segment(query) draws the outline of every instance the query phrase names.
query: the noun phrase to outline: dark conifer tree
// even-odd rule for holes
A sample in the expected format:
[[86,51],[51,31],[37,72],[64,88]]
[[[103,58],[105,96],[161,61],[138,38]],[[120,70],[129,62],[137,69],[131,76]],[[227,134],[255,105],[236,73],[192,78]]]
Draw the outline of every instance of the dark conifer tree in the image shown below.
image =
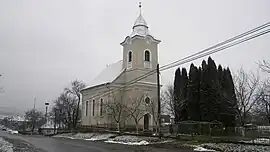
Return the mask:
[[231,73],[229,69],[229,68],[225,69],[224,68],[223,75],[223,81],[222,85],[223,91],[222,90],[223,95],[224,105],[223,104],[224,109],[223,114],[224,112],[223,122],[225,126],[235,126],[236,120],[236,98],[235,94],[234,85]]
[[220,102],[220,92],[218,82],[218,73],[216,65],[214,61],[210,56],[208,59],[208,75],[209,77],[207,78],[208,86],[209,87],[208,90],[207,94],[209,107],[208,108],[211,115],[209,119],[211,119],[208,121],[212,121],[216,120],[218,121],[222,118],[220,118],[219,109],[221,103]]
[[199,92],[200,74],[198,68],[192,64],[191,64],[189,72],[188,90],[188,96],[187,94],[188,102],[188,114],[189,118],[187,119],[191,120],[200,121],[200,113],[199,96]]
[[202,65],[200,79],[200,108],[201,120],[203,121],[207,121],[208,119],[208,106],[209,108],[207,101],[208,84],[207,82],[208,74],[208,68],[207,68],[208,66],[205,60],[203,60],[202,63]]
[[175,113],[175,122],[179,122],[180,120],[180,92],[181,90],[180,85],[181,73],[180,68],[178,68],[175,73],[174,84],[174,98],[173,102]]
[[180,96],[181,108],[181,112],[180,119],[181,121],[188,120],[187,102],[187,89],[188,79],[187,70],[184,68],[182,68],[182,73],[180,81]]

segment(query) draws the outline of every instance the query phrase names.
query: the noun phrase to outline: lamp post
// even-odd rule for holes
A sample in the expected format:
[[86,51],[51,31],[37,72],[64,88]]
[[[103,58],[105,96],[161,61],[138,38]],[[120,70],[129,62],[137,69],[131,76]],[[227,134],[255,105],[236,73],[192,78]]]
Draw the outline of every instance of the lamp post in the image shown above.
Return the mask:
[[46,107],[45,117],[46,125],[47,123],[47,114],[49,103],[47,102],[45,102],[45,109]]

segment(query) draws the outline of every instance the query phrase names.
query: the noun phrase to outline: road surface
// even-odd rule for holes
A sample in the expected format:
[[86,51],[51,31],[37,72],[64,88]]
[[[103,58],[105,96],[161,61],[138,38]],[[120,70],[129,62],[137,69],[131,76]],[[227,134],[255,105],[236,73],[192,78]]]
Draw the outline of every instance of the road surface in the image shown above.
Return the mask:
[[[30,152],[177,152],[190,152],[190,150],[183,150],[176,148],[171,148],[169,149],[159,145],[160,146],[131,146],[127,145],[115,144],[105,143],[101,141],[96,141],[76,140],[72,139],[56,138],[40,136],[20,135],[12,135],[8,133],[1,131],[0,132],[0,137],[4,137],[10,141],[17,141],[25,142],[32,146],[33,147],[35,147],[35,150],[27,150]],[[26,152],[28,151],[23,151]]]

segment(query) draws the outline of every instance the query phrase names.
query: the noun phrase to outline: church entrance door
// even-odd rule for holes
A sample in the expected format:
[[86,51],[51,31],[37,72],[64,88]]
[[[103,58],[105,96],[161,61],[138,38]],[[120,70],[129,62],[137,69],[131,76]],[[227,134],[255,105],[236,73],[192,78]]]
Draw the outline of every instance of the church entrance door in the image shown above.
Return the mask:
[[144,115],[144,130],[149,130],[149,114],[148,113]]

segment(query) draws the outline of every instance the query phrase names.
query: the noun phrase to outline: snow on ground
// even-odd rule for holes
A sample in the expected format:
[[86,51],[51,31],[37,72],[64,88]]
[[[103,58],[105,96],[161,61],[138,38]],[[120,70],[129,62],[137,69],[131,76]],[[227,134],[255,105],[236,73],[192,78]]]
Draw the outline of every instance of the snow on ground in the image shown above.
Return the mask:
[[198,147],[194,149],[194,152],[201,152],[199,151],[206,152],[215,152],[215,150],[207,149],[202,147]]
[[70,138],[75,134],[69,133],[65,133],[61,134],[53,136],[53,137],[64,138]]
[[132,145],[147,145],[150,143],[148,142],[143,140],[139,142],[125,142],[117,141],[109,140],[104,142],[111,143],[119,144]]
[[96,133],[78,133],[73,136],[72,137],[76,139],[88,139],[92,138],[95,134]]
[[269,144],[270,146],[270,139],[264,138],[256,138],[258,139],[247,141],[242,141],[240,142],[248,143],[252,143],[265,144]]
[[7,129],[7,132],[11,134],[18,134],[18,131],[17,130]]
[[97,134],[93,136],[89,139],[84,139],[87,140],[93,141],[102,140],[106,140],[112,137],[115,137],[117,135],[113,134]]
[[0,151],[3,152],[13,152],[13,147],[12,149],[13,145],[12,144],[6,141],[2,138],[0,136]]
[[117,135],[115,134],[108,134],[92,133],[80,133],[74,134],[70,133],[66,133],[66,134],[55,135],[54,137],[68,138],[71,139],[80,139],[93,141],[100,140],[106,140],[112,137],[114,137]]
[[200,146],[207,149],[212,149],[217,151],[228,152],[269,152],[270,150],[270,146],[266,146],[250,145],[239,144],[225,143],[204,143],[206,144],[201,144]]
[[54,137],[66,138],[73,139],[79,139],[92,141],[105,140],[107,140],[104,142],[111,143],[125,144],[132,145],[140,145],[155,144],[159,144],[174,141],[172,140],[167,140],[161,139],[161,140],[157,137],[151,137],[133,136],[129,136],[125,135],[121,136],[117,136],[117,134],[105,133],[104,134],[98,133],[79,133],[75,134],[69,133],[65,133],[67,134],[55,135]]
[[134,136],[128,136],[124,135],[122,136],[118,136],[112,139],[110,139],[104,142],[111,143],[125,144],[130,145],[142,145],[155,144],[159,144],[169,142],[173,141],[172,140],[168,140],[160,139],[156,137],[150,137]]

